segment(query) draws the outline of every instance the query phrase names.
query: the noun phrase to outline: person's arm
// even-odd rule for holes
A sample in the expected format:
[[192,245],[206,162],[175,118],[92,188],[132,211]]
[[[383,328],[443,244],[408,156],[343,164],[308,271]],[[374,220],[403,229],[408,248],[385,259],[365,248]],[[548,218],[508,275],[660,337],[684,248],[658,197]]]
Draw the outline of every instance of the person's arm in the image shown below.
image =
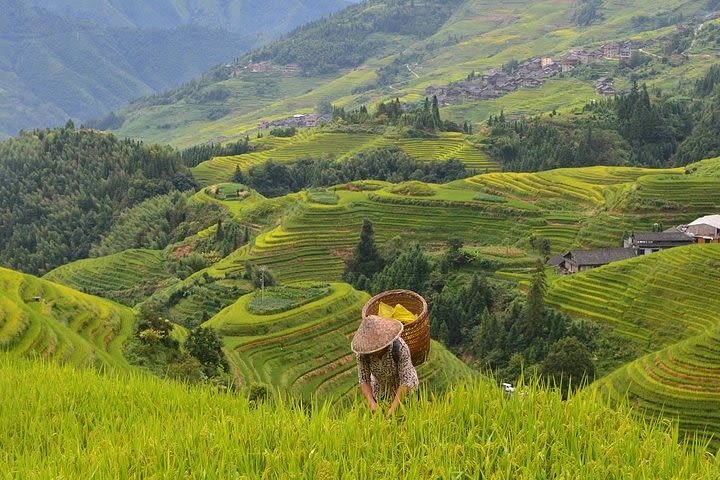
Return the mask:
[[369,406],[372,413],[376,413],[375,412],[377,408],[377,403],[374,397],[372,392],[372,388],[370,383],[361,383],[360,386],[362,392]]
[[372,390],[370,374],[370,367],[367,358],[361,355],[357,358],[359,384],[361,391],[369,406],[372,413],[376,411],[377,407],[377,403],[374,397]]
[[393,415],[395,411],[400,405],[403,398],[407,392],[418,387],[419,382],[416,370],[412,363],[410,351],[406,343],[401,338],[400,341],[399,355],[397,368],[398,376],[398,387],[396,391],[391,405],[387,413],[388,417]]
[[388,417],[392,416],[404,397],[408,390],[408,386],[400,385],[397,390],[395,394],[391,405],[387,412]]

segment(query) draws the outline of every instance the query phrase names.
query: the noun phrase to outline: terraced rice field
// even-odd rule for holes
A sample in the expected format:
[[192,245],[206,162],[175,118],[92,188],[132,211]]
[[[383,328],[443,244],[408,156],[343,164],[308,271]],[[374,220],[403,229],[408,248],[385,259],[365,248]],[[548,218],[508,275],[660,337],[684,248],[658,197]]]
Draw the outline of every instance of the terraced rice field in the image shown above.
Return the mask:
[[[267,266],[281,282],[320,279],[338,280],[344,268],[344,260],[350,257],[357,242],[363,219],[368,218],[373,222],[377,243],[382,245],[397,236],[406,241],[418,241],[422,243],[443,242],[453,236],[459,236],[471,244],[501,244],[505,237],[524,236],[521,232],[526,228],[520,220],[502,212],[502,206],[475,201],[477,207],[463,203],[453,204],[412,204],[412,198],[406,203],[389,203],[375,200],[371,193],[338,191],[339,201],[338,205],[323,205],[315,203],[301,203],[275,228],[257,237],[253,245],[239,251],[215,265],[211,270],[218,273],[240,272],[246,261]],[[499,212],[481,210],[499,207]],[[529,211],[528,216],[536,216],[537,212]]]
[[0,349],[18,355],[33,356],[79,366],[102,366],[125,370],[131,368],[121,353],[122,344],[131,334],[135,315],[129,308],[53,283],[0,267]]
[[422,139],[396,139],[368,134],[357,134],[321,132],[317,133],[303,133],[282,141],[262,142],[268,149],[236,156],[216,157],[193,168],[193,175],[201,184],[206,185],[229,181],[238,165],[244,172],[252,166],[261,164],[269,160],[280,162],[293,162],[306,158],[332,157],[342,159],[366,149],[385,147],[396,145],[415,158],[422,161],[440,161],[456,158],[460,160],[470,169],[489,171],[497,170],[498,166],[478,148],[469,143],[462,134],[452,133],[443,133],[434,138]]
[[[471,178],[468,181],[492,191],[498,192],[509,196],[536,201],[566,201],[588,205],[601,205],[606,203],[605,193],[608,186],[626,184],[632,182],[645,175],[658,172],[658,170],[626,167],[604,167],[600,166],[572,169],[560,169],[535,173],[492,173]],[[676,169],[665,172],[678,172],[682,170]]]
[[717,211],[720,207],[720,177],[703,175],[677,175],[658,174],[641,177],[636,181],[632,192],[632,200],[626,206],[630,209],[638,208],[646,209],[703,213]]
[[620,369],[601,381],[598,387],[612,402],[620,402],[626,397],[648,417],[666,417],[677,421],[680,431],[687,436],[698,436],[705,441],[710,442],[711,448],[715,450],[720,448],[720,327],[644,357]]
[[157,289],[176,282],[177,278],[167,270],[163,259],[162,252],[156,250],[138,249],[133,249],[104,257],[80,260],[57,268],[48,273],[43,277],[47,280],[59,283],[86,293],[114,300],[129,306],[133,306],[150,295]]
[[[355,395],[357,376],[355,357],[349,348],[350,339],[359,325],[361,308],[370,297],[366,293],[357,291],[347,284],[331,282],[331,294],[286,312],[267,315],[256,315],[248,311],[247,306],[254,294],[246,295],[211,319],[207,325],[217,329],[224,338],[227,352],[235,370],[247,385],[258,382],[271,385],[300,398],[309,399],[313,396],[323,399],[330,398],[338,401]],[[432,344],[430,360],[418,369],[423,382],[439,388],[461,377],[471,375],[469,369],[440,345]]]
[[614,331],[645,352],[653,352],[619,369],[601,381],[598,386],[613,402],[620,402],[627,396],[632,404],[649,417],[661,415],[679,421],[680,430],[686,435],[699,435],[706,440],[712,439],[713,448],[720,448],[720,321],[717,316],[720,300],[714,293],[720,289],[720,245],[690,245],[607,265],[590,271],[560,278],[550,285],[547,303],[575,316],[589,318],[612,326]]
[[612,326],[614,330],[647,352],[651,352],[707,330],[718,323],[716,312],[720,304],[707,294],[720,288],[720,245],[690,245],[614,263],[582,273],[565,276],[552,283],[548,291],[547,303],[574,316],[589,318]]

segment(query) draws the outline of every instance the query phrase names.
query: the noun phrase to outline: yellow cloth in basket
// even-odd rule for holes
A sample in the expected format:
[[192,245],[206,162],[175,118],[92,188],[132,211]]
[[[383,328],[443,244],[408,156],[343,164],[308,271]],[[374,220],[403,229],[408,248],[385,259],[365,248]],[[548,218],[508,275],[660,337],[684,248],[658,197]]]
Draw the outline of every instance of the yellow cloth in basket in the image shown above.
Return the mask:
[[416,320],[418,316],[407,310],[402,304],[396,304],[394,308],[380,301],[378,309],[378,315],[382,317],[388,318],[392,318],[400,321],[404,324],[410,323]]

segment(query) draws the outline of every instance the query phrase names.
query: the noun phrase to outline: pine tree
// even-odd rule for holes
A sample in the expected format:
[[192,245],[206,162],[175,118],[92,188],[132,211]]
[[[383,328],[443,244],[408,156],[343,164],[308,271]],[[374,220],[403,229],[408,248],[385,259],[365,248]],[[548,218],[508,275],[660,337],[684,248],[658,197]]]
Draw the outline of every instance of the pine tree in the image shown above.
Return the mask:
[[362,275],[368,279],[372,279],[376,273],[380,272],[384,266],[384,262],[377,249],[375,242],[373,224],[369,219],[364,219],[359,241],[355,249],[353,257],[346,267],[344,278],[349,282],[357,286],[355,283]]
[[435,131],[439,130],[442,124],[439,111],[439,106],[437,96],[433,94],[432,103],[432,112],[433,128]]
[[532,281],[531,287],[528,293],[527,302],[524,309],[522,334],[524,338],[525,347],[534,342],[533,340],[542,337],[544,328],[543,321],[545,314],[545,304],[544,299],[547,286],[545,273],[543,265],[538,265]]

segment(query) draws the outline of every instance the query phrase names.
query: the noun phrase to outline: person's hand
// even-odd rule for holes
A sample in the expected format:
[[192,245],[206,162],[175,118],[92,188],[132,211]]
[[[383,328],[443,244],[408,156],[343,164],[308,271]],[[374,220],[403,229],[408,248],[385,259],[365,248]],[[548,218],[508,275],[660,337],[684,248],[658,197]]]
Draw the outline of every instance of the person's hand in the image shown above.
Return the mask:
[[393,416],[395,410],[394,406],[391,406],[388,410],[386,414],[386,417],[389,418]]
[[370,404],[370,409],[371,413],[375,413],[378,407],[377,403],[374,401],[373,400]]

